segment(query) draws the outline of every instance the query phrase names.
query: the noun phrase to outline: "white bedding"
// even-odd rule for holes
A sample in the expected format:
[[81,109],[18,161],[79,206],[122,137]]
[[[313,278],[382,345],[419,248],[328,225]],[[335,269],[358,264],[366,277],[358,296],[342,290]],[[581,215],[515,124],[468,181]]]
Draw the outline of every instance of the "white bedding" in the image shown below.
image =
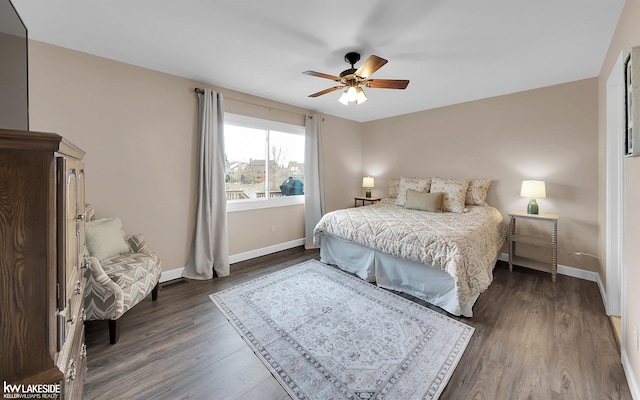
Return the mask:
[[474,302],[478,295],[487,288],[493,279],[492,270],[498,253],[506,239],[506,228],[499,210],[489,206],[468,206],[468,212],[460,214],[452,213],[434,213],[423,211],[411,210],[395,205],[393,199],[385,199],[379,203],[369,206],[334,211],[325,215],[315,228],[316,241],[320,242],[323,234],[334,236],[401,259],[432,266],[445,272],[453,279],[458,305],[457,309],[463,309]]

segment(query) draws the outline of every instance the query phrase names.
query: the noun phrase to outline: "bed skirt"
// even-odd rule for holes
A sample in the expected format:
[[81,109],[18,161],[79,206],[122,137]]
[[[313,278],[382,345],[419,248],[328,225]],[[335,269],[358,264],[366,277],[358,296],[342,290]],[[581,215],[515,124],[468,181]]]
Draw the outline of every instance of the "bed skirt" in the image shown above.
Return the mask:
[[473,297],[467,304],[459,306],[456,298],[454,280],[450,275],[443,271],[430,265],[413,262],[371,249],[367,247],[327,234],[322,234],[320,250],[321,261],[327,264],[335,265],[348,272],[355,274],[362,279],[376,284],[381,287],[409,294],[435,305],[456,316],[472,317],[472,308],[478,296]]

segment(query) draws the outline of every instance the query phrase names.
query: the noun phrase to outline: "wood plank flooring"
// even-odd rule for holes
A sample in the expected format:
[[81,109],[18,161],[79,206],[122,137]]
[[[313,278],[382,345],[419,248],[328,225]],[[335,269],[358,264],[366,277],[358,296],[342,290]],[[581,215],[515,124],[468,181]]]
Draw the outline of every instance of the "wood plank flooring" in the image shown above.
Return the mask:
[[[440,399],[631,399],[613,334],[596,283],[559,275],[555,285],[548,274],[517,267],[510,273],[506,264],[499,262],[494,271],[494,282],[479,298],[474,308],[474,318],[458,318],[476,329],[470,343]],[[237,399],[284,400],[290,398],[253,353],[207,296],[212,293],[267,273],[319,257],[318,251],[297,248],[232,265],[231,277],[209,281],[176,280],[161,286],[158,302],[152,302],[150,296],[123,316],[120,340],[116,345],[108,344],[107,322],[91,321],[86,323],[86,340],[88,348],[88,370],[84,391],[84,399]],[[443,310],[412,298],[419,303],[444,314]]]

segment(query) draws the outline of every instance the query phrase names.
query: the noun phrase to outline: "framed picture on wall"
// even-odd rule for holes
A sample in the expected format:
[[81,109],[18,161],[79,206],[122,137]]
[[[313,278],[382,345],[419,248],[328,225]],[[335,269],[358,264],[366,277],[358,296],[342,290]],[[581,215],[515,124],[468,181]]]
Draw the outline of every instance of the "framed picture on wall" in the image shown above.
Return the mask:
[[640,46],[632,47],[631,51],[625,61],[624,70],[625,78],[625,156],[636,156],[640,155]]

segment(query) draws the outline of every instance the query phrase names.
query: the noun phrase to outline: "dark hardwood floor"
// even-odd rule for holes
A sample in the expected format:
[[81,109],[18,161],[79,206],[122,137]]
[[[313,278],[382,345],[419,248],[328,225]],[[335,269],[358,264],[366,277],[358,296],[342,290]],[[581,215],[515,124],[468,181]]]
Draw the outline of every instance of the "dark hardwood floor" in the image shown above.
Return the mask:
[[[613,334],[596,283],[559,275],[555,285],[548,274],[517,267],[510,273],[505,263],[499,262],[494,271],[494,282],[480,297],[475,305],[473,318],[458,318],[476,329],[470,343],[440,399],[631,399]],[[297,248],[232,265],[231,277],[209,281],[177,280],[163,284],[157,303],[147,298],[123,316],[120,340],[116,345],[109,345],[107,323],[103,321],[86,322],[86,341],[88,348],[88,370],[84,391],[84,399],[240,399],[281,400],[289,397],[209,299],[209,294],[261,275],[319,257],[318,251]],[[436,307],[427,305],[430,309],[447,314]]]

